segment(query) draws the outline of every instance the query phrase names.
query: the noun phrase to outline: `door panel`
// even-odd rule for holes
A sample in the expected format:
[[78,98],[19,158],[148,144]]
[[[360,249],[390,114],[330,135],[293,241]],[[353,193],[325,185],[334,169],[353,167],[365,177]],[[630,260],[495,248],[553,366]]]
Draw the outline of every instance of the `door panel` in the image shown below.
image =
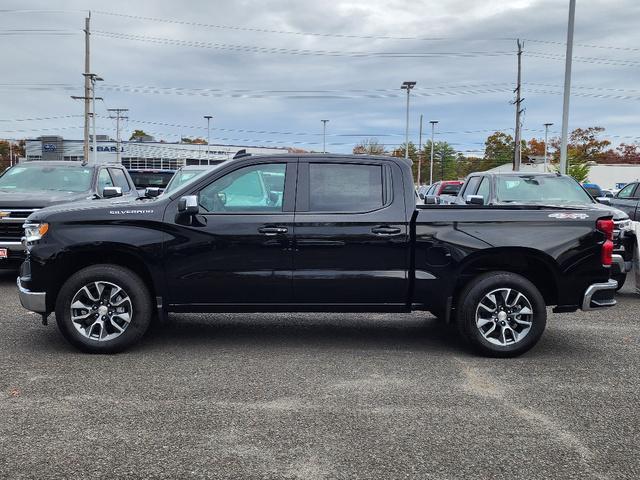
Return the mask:
[[[323,160],[300,159],[297,204],[295,220],[294,279],[294,301],[298,303],[325,304],[339,303],[364,304],[405,303],[408,297],[408,283],[409,241],[408,222],[405,221],[404,196],[393,197],[393,182],[402,182],[400,169],[394,164],[385,166],[380,163],[369,163],[377,168],[384,188],[379,192],[380,200],[378,207],[366,212],[356,212],[347,210],[376,207],[377,198],[370,188],[375,182],[375,170],[365,168],[359,173],[349,168],[324,173],[317,166]],[[354,189],[353,194],[343,195],[344,189]],[[338,182],[336,186],[324,182]],[[332,167],[337,163],[326,163]]]
[[[292,301],[292,244],[294,232],[293,204],[295,197],[296,162],[289,159],[277,163],[282,169],[274,168],[274,164],[260,163],[256,166],[246,164],[234,171],[225,173],[198,192],[202,212],[189,222],[176,217],[177,200],[168,207],[165,218],[171,226],[169,233],[171,238],[167,244],[166,265],[168,283],[174,287],[170,294],[169,304],[195,304],[206,305],[235,304],[286,303]],[[286,166],[286,180],[283,174]]]

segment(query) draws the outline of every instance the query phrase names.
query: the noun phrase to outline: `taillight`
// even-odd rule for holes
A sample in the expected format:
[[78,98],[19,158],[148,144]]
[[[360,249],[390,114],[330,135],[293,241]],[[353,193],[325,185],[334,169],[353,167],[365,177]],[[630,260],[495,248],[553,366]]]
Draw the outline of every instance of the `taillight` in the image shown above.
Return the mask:
[[605,242],[602,244],[601,253],[601,262],[603,266],[611,266],[612,262],[612,258],[614,246],[613,239],[614,223],[612,219],[601,219],[597,221],[596,226],[597,230],[605,234],[606,238]]
[[608,240],[613,240],[614,223],[612,219],[601,219],[597,221],[596,226],[597,230],[605,234]]
[[611,266],[612,262],[612,258],[614,246],[613,242],[611,240],[607,240],[602,244],[601,255],[601,261],[603,266]]

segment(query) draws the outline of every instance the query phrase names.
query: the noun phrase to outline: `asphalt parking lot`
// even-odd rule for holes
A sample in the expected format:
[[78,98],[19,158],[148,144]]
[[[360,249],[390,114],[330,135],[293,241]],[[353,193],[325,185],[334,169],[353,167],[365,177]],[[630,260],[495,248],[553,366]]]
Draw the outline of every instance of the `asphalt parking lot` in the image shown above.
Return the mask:
[[155,326],[139,347],[118,356],[94,356],[78,353],[65,343],[54,324],[42,327],[38,318],[19,307],[13,275],[1,275],[0,284],[0,478],[290,478],[294,479],[369,478],[640,479],[640,298],[633,296],[633,285],[626,284],[615,310],[550,316],[547,332],[537,347],[522,358],[508,360],[485,359],[471,355],[451,332],[425,315],[285,314],[177,315],[167,325]]

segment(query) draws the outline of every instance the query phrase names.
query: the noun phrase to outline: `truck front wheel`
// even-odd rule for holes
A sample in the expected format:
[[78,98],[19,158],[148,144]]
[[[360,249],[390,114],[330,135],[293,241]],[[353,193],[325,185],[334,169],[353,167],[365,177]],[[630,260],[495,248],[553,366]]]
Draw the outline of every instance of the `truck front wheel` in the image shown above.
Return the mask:
[[147,330],[152,314],[152,308],[150,295],[141,278],[132,271],[116,265],[95,265],[81,270],[72,275],[63,285],[57,297],[55,313],[58,326],[64,337],[74,346],[88,353],[114,353],[125,349],[139,340]]
[[509,272],[492,272],[478,276],[464,288],[459,297],[458,306],[458,326],[462,335],[481,354],[497,357],[514,357],[526,352],[538,342],[546,326],[546,305],[543,297],[537,288],[528,280],[520,275]]

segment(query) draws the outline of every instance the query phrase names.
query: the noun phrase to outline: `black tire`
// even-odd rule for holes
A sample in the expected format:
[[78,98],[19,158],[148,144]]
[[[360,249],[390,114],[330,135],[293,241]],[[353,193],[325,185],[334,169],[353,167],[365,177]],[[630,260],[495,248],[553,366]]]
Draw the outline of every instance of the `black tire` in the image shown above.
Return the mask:
[[[57,297],[55,312],[57,324],[64,338],[77,348],[88,353],[116,353],[124,350],[139,341],[148,329],[153,313],[153,308],[149,292],[141,278],[133,272],[118,265],[102,264],[85,268],[75,273],[64,283]],[[71,317],[71,303],[78,292],[85,286],[94,282],[107,282],[121,288],[125,292],[129,299],[128,305],[132,308],[129,322],[122,333],[112,329],[118,336],[112,339],[99,340],[85,336],[75,327]],[[123,325],[122,320],[117,320]]]
[[626,281],[627,273],[617,273],[612,275],[612,279],[617,281],[618,283],[618,287],[617,285],[616,291],[619,291],[624,285]]
[[[461,292],[458,300],[457,317],[457,324],[460,333],[471,345],[478,352],[486,356],[499,357],[513,357],[523,354],[534,346],[539,340],[543,333],[546,326],[546,305],[543,297],[537,288],[528,280],[520,275],[509,272],[498,271],[483,274],[473,279]],[[483,334],[477,324],[476,315],[480,308],[480,303],[489,293],[500,289],[511,289],[522,294],[530,304],[532,313],[529,317],[531,325],[528,331],[518,340],[510,344],[499,345],[488,340]],[[495,320],[497,328],[501,328],[499,320]],[[522,328],[519,324],[513,323],[518,328]],[[508,319],[505,328],[509,328]],[[514,339],[514,335],[509,335],[510,339]],[[498,338],[493,341],[498,342],[502,339]],[[487,331],[492,327],[488,324]],[[497,307],[498,310],[505,307]],[[506,337],[506,333],[502,338]]]

